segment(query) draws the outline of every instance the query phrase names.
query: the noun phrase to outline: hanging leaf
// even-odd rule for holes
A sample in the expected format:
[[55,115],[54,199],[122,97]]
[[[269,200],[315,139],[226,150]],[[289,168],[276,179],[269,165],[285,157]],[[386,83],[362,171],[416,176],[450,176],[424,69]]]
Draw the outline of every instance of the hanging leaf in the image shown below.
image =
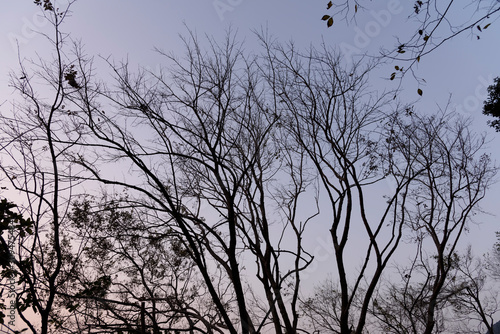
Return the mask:
[[328,15],[324,15],[322,18],[323,21],[325,21],[329,19],[331,17]]
[[477,29],[481,32],[482,30],[480,26],[481,25],[477,25]]
[[331,27],[333,25],[333,21],[334,22],[332,17],[330,17],[327,22],[327,27]]
[[486,24],[483,28],[483,29],[487,29],[491,24],[492,23],[490,23]]
[[423,94],[422,88],[421,90],[420,87],[417,91],[418,95],[422,96]]
[[391,75],[390,80],[394,80],[396,75],[396,74],[394,71]]
[[330,9],[333,5],[332,1],[331,0],[327,5],[327,9]]

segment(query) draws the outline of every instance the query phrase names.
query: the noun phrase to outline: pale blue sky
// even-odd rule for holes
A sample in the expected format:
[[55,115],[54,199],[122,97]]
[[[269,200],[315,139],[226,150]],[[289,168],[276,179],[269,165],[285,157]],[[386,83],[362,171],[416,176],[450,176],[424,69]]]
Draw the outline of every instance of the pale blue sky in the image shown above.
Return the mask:
[[[379,2],[373,6],[374,12],[361,13],[356,21],[348,25],[344,22],[337,22],[329,30],[320,18],[326,11],[326,1],[288,0],[284,1],[244,0],[188,0],[184,1],[162,0],[141,1],[123,0],[80,0],[74,4],[72,17],[68,18],[63,30],[71,33],[72,38],[81,39],[89,55],[110,56],[119,61],[127,56],[132,64],[139,64],[155,68],[162,59],[153,51],[154,47],[173,52],[182,51],[178,35],[186,33],[185,25],[200,35],[206,34],[221,38],[227,29],[238,30],[239,36],[247,40],[247,49],[251,50],[254,40],[252,30],[266,25],[275,37],[283,41],[294,40],[299,46],[318,45],[323,39],[327,44],[342,47],[343,51],[355,48],[362,52],[377,54],[378,47],[395,45],[394,35],[407,35],[411,33],[411,25],[407,21],[407,16],[411,12],[412,2],[392,0],[392,7],[388,7],[390,2]],[[400,95],[416,102],[415,108],[431,112],[436,109],[436,105],[444,105],[452,93],[452,104],[458,111],[475,117],[475,128],[479,131],[488,131],[491,135],[491,152],[496,160],[500,161],[497,147],[500,142],[500,137],[486,126],[486,118],[481,115],[482,102],[486,96],[486,86],[492,82],[493,77],[500,76],[498,57],[500,49],[500,23],[496,22],[482,34],[481,41],[467,33],[448,43],[421,61],[416,73],[427,81],[422,99],[416,95],[417,82],[409,77],[403,82],[404,93]],[[21,57],[50,52],[43,38],[31,30],[50,32],[50,27],[38,18],[40,11],[30,0],[12,0],[4,2],[0,15],[0,50],[0,104],[11,99],[12,89],[7,87],[7,71],[17,68],[17,52],[14,41],[19,40]],[[494,232],[500,230],[499,218],[494,216],[484,216],[479,219],[486,223],[473,230],[465,242],[473,243],[477,255],[486,251],[496,242]],[[495,184],[483,205],[484,209],[494,214],[500,214],[497,203],[500,192],[500,184]],[[396,84],[373,76],[373,87],[390,90]],[[388,78],[394,65],[389,64],[376,72]],[[379,17],[380,11],[390,11],[390,17]],[[368,36],[368,40],[362,40],[360,30]],[[7,102],[1,108],[9,107]]]
[[[251,31],[267,25],[273,35],[284,41],[292,39],[300,46],[317,45],[322,39],[328,44],[338,46],[347,53],[351,50],[376,54],[379,46],[394,46],[394,35],[409,35],[411,24],[406,20],[413,4],[395,0],[380,3],[372,8],[374,12],[388,11],[392,12],[388,20],[378,17],[373,12],[359,13],[357,21],[347,25],[343,22],[335,22],[334,27],[327,29],[324,22],[319,19],[326,11],[326,2],[297,0],[290,1],[236,0],[183,1],[161,0],[140,2],[125,0],[86,0],[77,2],[72,6],[73,14],[66,24],[66,30],[71,32],[73,38],[82,40],[89,54],[114,57],[118,60],[128,56],[131,61],[155,67],[161,59],[152,51],[155,46],[173,52],[181,47],[178,35],[186,32],[185,25],[199,34],[207,34],[222,37],[227,29],[238,30],[240,36],[247,39],[250,49],[253,39]],[[418,73],[427,80],[422,101],[431,105],[435,102],[442,103],[449,93],[457,94],[457,103],[462,104],[461,98],[474,93],[476,86],[482,83],[480,77],[489,78],[499,75],[497,60],[499,46],[500,26],[493,23],[479,41],[465,34],[422,60]],[[46,49],[40,36],[32,33],[32,29],[46,31],[49,27],[36,18],[38,7],[29,0],[18,1],[10,1],[5,5],[8,9],[0,12],[0,29],[3,33],[0,37],[0,55],[3,65],[0,71],[0,87],[6,87],[5,74],[16,65],[17,52],[14,41],[18,39],[23,57]],[[415,92],[416,84],[413,80],[406,80],[403,87],[411,93]],[[368,41],[361,39],[359,31],[368,32]],[[392,65],[387,66],[387,76],[392,70]]]

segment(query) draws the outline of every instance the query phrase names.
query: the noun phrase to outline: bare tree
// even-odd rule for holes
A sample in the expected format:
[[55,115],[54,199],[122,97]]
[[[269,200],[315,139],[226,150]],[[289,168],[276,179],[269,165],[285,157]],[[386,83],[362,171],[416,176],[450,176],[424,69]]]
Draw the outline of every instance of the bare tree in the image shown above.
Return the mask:
[[[470,246],[465,253],[460,255],[454,254],[446,282],[435,302],[434,323],[433,332],[439,333],[466,332],[488,332],[493,333],[493,319],[498,310],[498,295],[494,282],[490,281],[485,271],[483,263],[477,258],[473,258]],[[433,292],[433,280],[435,270],[434,263],[437,257],[427,257],[426,259],[420,258],[414,261],[412,266],[399,268],[399,280],[389,280],[381,287],[382,292],[375,297],[373,308],[373,315],[377,320],[377,326],[388,333],[423,333],[428,325],[426,321],[430,298]]]
[[[442,112],[426,117],[392,99],[393,92],[370,92],[368,76],[377,63],[359,64],[344,70],[340,56],[327,47],[299,50],[291,43],[283,46],[261,33],[262,53],[248,53],[231,33],[220,43],[208,37],[204,44],[192,32],[184,39],[185,53],[180,58],[159,50],[168,66],[157,74],[142,70],[132,74],[129,64],[104,60],[115,75],[112,87],[95,78],[95,65],[78,44],[66,55],[58,22],[65,15],[48,6],[47,11],[57,33],[53,46],[58,57],[51,65],[39,58],[37,77],[46,80],[55,91],[55,102],[48,104],[36,94],[33,77],[25,68],[13,81],[29,103],[3,119],[6,134],[1,166],[10,183],[30,196],[28,211],[35,225],[33,236],[20,241],[18,266],[26,292],[20,291],[21,305],[35,307],[43,319],[42,333],[47,333],[50,320],[58,330],[67,332],[129,330],[181,330],[193,333],[291,333],[321,330],[344,334],[361,333],[384,318],[376,305],[384,275],[404,241],[416,242],[417,250],[408,281],[424,278],[425,284],[409,284],[393,298],[399,302],[409,292],[420,292],[419,330],[424,333],[435,332],[440,306],[453,277],[457,247],[495,172],[487,155],[480,155],[485,139],[470,133],[467,123]],[[315,297],[299,300],[304,270],[315,260],[303,241],[313,218],[326,223],[332,244],[334,277]],[[97,205],[74,195],[76,182],[99,183],[106,192],[126,192],[124,197],[102,199]],[[422,255],[429,246],[433,251],[431,259]],[[23,316],[34,333],[38,330]],[[30,258],[27,267],[21,258]]]
[[[298,218],[299,199],[310,181],[304,173],[304,153],[299,147],[284,150],[285,140],[278,124],[279,117],[271,103],[272,99],[260,77],[256,59],[244,55],[234,36],[229,36],[221,45],[209,39],[208,51],[203,50],[196,37],[192,35],[185,42],[186,48],[185,59],[163,54],[172,65],[169,77],[142,72],[135,76],[130,73],[126,64],[112,65],[118,85],[117,90],[106,90],[88,85],[76,93],[73,102],[79,106],[78,116],[91,132],[81,144],[96,150],[74,158],[73,162],[92,172],[94,179],[109,185],[126,188],[135,202],[156,211],[166,223],[162,226],[182,236],[182,244],[194,262],[227,329],[235,334],[240,326],[243,333],[259,332],[271,325],[276,333],[297,331],[299,318],[297,306],[301,272],[313,259],[302,247],[302,236],[308,221],[316,212]],[[104,162],[130,166],[128,179],[119,179],[101,172],[99,164]],[[229,279],[229,288],[235,300],[225,300],[225,293],[211,274],[214,267],[223,269]],[[257,315],[249,309],[250,289],[254,296],[264,296],[265,302]],[[250,285],[245,270],[248,260],[255,263],[253,274],[257,282]],[[133,130],[127,127],[128,121],[137,128]],[[83,66],[77,72],[88,73]],[[95,96],[107,98],[99,100]]]
[[460,256],[457,268],[457,274],[452,277],[453,286],[451,291],[458,291],[451,298],[451,302],[454,312],[463,323],[463,326],[475,326],[471,329],[481,332],[494,333],[493,327],[495,316],[500,308],[498,288],[497,284],[492,280],[485,267],[485,263],[479,258],[474,257],[471,246],[469,246],[464,254]]
[[[30,233],[16,229],[16,247],[10,252],[12,269],[16,282],[15,298],[17,312],[24,323],[32,333],[48,333],[51,327],[57,328],[58,322],[53,313],[58,293],[69,279],[67,275],[79,254],[69,252],[71,246],[63,231],[67,221],[67,210],[76,185],[76,166],[70,166],[64,156],[74,147],[78,133],[73,126],[69,113],[65,108],[68,94],[78,88],[72,86],[68,79],[72,72],[72,66],[62,52],[63,46],[67,41],[66,36],[60,30],[60,25],[69,11],[72,1],[64,10],[55,9],[46,3],[36,3],[44,8],[43,12],[54,28],[54,36],[45,35],[55,54],[54,63],[42,59],[30,60],[20,60],[20,72],[13,73],[11,77],[11,85],[20,96],[20,101],[12,104],[11,110],[2,113],[0,126],[1,130],[0,144],[1,156],[0,169],[2,173],[3,188],[16,191],[24,196],[23,203],[19,202],[20,214],[28,220],[32,226]],[[33,316],[28,316],[31,310],[35,312]],[[46,98],[40,96],[43,91]]]
[[[339,283],[338,294],[340,301],[335,303],[338,307],[338,333],[362,332],[366,322],[366,317],[373,294],[387,265],[400,244],[406,220],[405,204],[409,185],[422,170],[416,167],[416,155],[403,156],[399,161],[394,160],[391,145],[394,133],[380,125],[394,114],[404,113],[409,108],[397,105],[391,106],[390,92],[379,96],[366,90],[366,82],[371,66],[364,69],[358,64],[351,70],[342,70],[341,58],[325,48],[304,54],[297,51],[277,48],[265,41],[269,51],[268,79],[286,114],[284,122],[299,146],[303,148],[315,169],[328,201],[327,209],[331,220],[330,231],[335,258],[335,273]],[[385,184],[390,178],[394,187],[386,200],[379,203],[378,216],[369,212],[367,201],[376,184]],[[348,264],[352,261],[350,254],[353,250],[366,252],[359,264],[360,270],[353,276]],[[354,234],[365,234],[365,243],[351,239]],[[358,301],[360,305],[359,313],[355,305]],[[395,111],[388,108],[395,107]]]
[[[109,108],[82,93],[74,100],[82,111],[77,114],[89,125],[91,132],[83,145],[99,147],[95,156],[75,157],[74,161],[89,170],[97,181],[128,189],[147,199],[144,205],[166,214],[166,221],[172,221],[209,289],[212,299],[230,331],[238,330],[209,272],[211,264],[223,268],[229,277],[238,313],[238,323],[243,332],[257,332],[268,326],[278,333],[296,331],[299,327],[298,298],[300,290],[300,274],[313,260],[301,244],[305,225],[296,218],[301,196],[315,177],[326,196],[331,223],[330,230],[339,284],[338,333],[363,332],[374,295],[390,262],[407,232],[424,245],[428,242],[437,249],[437,265],[425,317],[425,331],[429,333],[434,329],[436,304],[448,278],[451,258],[478,202],[482,199],[494,172],[487,156],[476,157],[485,141],[469,132],[467,125],[442,112],[432,117],[420,116],[410,107],[392,102],[392,91],[379,95],[366,89],[367,75],[375,64],[343,71],[340,57],[325,47],[301,53],[292,45],[282,46],[261,35],[264,52],[259,56],[245,56],[231,35],[221,45],[210,39],[207,53],[194,35],[186,41],[186,58],[180,59],[163,53],[172,64],[169,75],[129,74],[127,64],[113,65],[119,85],[118,92],[104,91],[98,93],[108,98]],[[97,155],[107,161],[128,162],[142,184],[111,178],[99,170]],[[258,289],[245,285],[246,276],[239,260],[256,262],[255,273],[266,301],[265,307],[260,304],[261,315],[250,311],[249,296],[258,296]],[[391,185],[389,196],[378,199],[376,210],[368,206],[368,195],[387,182]],[[364,252],[357,271],[352,274],[350,253],[353,249]],[[273,238],[273,222],[281,211],[283,226],[274,230],[280,237]],[[126,127],[127,123],[134,124],[148,135],[138,136]],[[364,244],[350,242],[360,230],[364,232]],[[305,224],[316,215],[315,211],[306,215]]]
[[[469,227],[472,217],[480,211],[477,204],[483,197],[496,172],[490,161],[490,157],[482,152],[485,141],[484,137],[470,133],[468,121],[442,112],[432,116],[412,116],[410,122],[402,122],[397,119],[391,119],[391,129],[395,134],[392,140],[395,152],[416,157],[414,167],[423,171],[414,180],[407,191],[408,195],[405,207],[407,219],[405,224],[413,236],[411,240],[417,244],[414,260],[408,266],[400,269],[401,283],[394,282],[388,290],[388,295],[383,295],[374,305],[376,315],[393,333],[430,333],[441,330],[445,323],[440,313],[455,299],[459,297],[467,287],[456,284],[464,265],[457,254],[460,240]],[[466,284],[474,284],[479,282],[470,277]]]
[[[435,263],[430,280],[432,291],[427,302],[426,324],[424,333],[431,333],[435,323],[434,314],[437,301],[446,284],[450,278],[449,273],[453,267],[454,257],[461,238],[468,228],[470,220],[478,211],[478,203],[484,196],[486,191],[496,171],[491,165],[489,156],[480,150],[484,147],[485,138],[471,133],[466,120],[454,119],[448,114],[438,115],[429,117],[424,117],[417,119],[417,124],[412,124],[416,130],[410,130],[413,138],[419,139],[427,145],[422,146],[421,155],[418,161],[419,165],[426,168],[425,173],[416,179],[415,188],[411,189],[412,195],[411,200],[407,204],[408,209],[413,209],[414,214],[410,215],[411,228],[416,232],[416,240],[422,243],[421,249],[427,246],[426,240],[434,249]],[[406,124],[403,127],[404,131],[409,128]]]

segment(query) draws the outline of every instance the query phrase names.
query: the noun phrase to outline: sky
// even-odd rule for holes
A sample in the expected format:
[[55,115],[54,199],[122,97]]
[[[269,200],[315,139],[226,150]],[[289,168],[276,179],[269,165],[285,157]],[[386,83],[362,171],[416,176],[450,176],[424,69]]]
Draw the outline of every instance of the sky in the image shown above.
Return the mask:
[[[395,35],[408,35],[410,25],[407,18],[413,4],[398,0],[382,2],[357,16],[357,21],[347,24],[336,20],[333,27],[328,29],[320,17],[326,13],[326,1],[311,2],[302,0],[272,1],[227,0],[187,1],[154,0],[143,2],[124,0],[79,0],[72,7],[72,17],[67,20],[64,29],[71,33],[73,39],[81,39],[89,55],[111,56],[115,59],[127,58],[133,63],[147,64],[155,69],[162,59],[152,50],[156,47],[173,52],[181,48],[179,34],[186,34],[189,28],[200,35],[206,34],[220,39],[228,30],[235,31],[251,45],[256,40],[252,31],[265,27],[282,42],[292,40],[299,46],[317,45],[322,42],[339,47],[345,56],[364,51],[376,54],[379,46],[393,46]],[[419,103],[443,102],[450,93],[456,94],[456,104],[463,104],[468,94],[476,95],[476,85],[484,85],[483,78],[490,82],[498,73],[497,59],[499,28],[494,23],[483,35],[480,41],[466,34],[450,42],[432,54],[419,65],[418,72],[428,83],[423,88],[425,95]],[[0,40],[2,67],[0,71],[0,86],[3,90],[7,84],[6,73],[16,66],[18,54],[16,40],[22,57],[32,55],[34,51],[41,52],[45,45],[42,37],[32,30],[50,32],[48,24],[38,17],[40,12],[31,0],[11,1],[6,5],[8,9],[0,12],[0,28],[3,33]],[[413,94],[416,90],[416,81],[406,80],[404,88]],[[470,98],[466,102],[466,111],[477,115],[477,110],[471,110],[477,103]],[[392,64],[386,71],[392,72]],[[382,12],[389,13],[388,18]],[[60,1],[61,6],[66,2]]]
[[[135,1],[129,0],[78,0],[71,8],[72,14],[63,27],[63,31],[69,32],[74,40],[81,40],[88,54],[117,60],[128,59],[131,64],[142,65],[154,69],[161,65],[161,57],[153,50],[157,48],[173,53],[182,52],[182,44],[179,36],[191,30],[201,36],[213,36],[216,40],[224,37],[227,31],[235,32],[246,41],[245,47],[251,50],[256,41],[253,31],[265,28],[279,40],[285,42],[293,40],[300,48],[323,43],[340,48],[347,58],[353,54],[366,52],[375,56],[381,46],[392,47],[395,42],[394,36],[408,36],[412,31],[408,17],[414,2],[393,0],[377,2],[369,11],[360,13],[356,22],[337,22],[329,29],[321,18],[326,12],[326,1],[286,0],[186,0],[182,1],[164,0]],[[486,97],[486,88],[500,72],[498,57],[500,49],[500,22],[494,20],[492,26],[483,32],[480,40],[466,33],[450,41],[422,60],[416,69],[418,76],[425,79],[426,84],[419,84],[409,76],[402,83],[403,91],[399,97],[415,102],[415,108],[431,113],[450,101],[451,108],[457,112],[474,117],[474,130],[488,132],[490,137],[489,150],[495,160],[500,161],[499,150],[500,136],[486,125],[487,118],[481,115],[482,102]],[[37,32],[50,32],[50,26],[40,18],[40,9],[30,0],[6,0],[0,15],[0,108],[8,108],[9,102],[14,97],[12,88],[8,88],[8,72],[18,68],[18,59],[50,54],[43,36]],[[500,192],[500,183],[496,183],[482,204],[484,211],[492,214],[481,215],[476,226],[463,241],[472,244],[477,255],[487,252],[496,240],[494,231],[500,231],[498,203]],[[387,80],[396,62],[380,68],[371,85],[382,90],[394,88],[397,83]],[[453,15],[467,15],[466,7]],[[415,93],[419,87],[425,92],[421,98]],[[326,241],[317,239],[320,245]],[[58,1],[61,6],[66,2]]]
[[[360,12],[356,21],[349,24],[337,20],[329,30],[321,17],[326,12],[326,1],[311,2],[302,0],[272,1],[227,0],[187,1],[154,0],[143,2],[124,0],[80,0],[72,5],[72,15],[65,24],[64,30],[71,33],[73,39],[82,41],[89,55],[98,55],[118,60],[127,58],[131,62],[155,68],[161,64],[161,58],[152,50],[156,47],[174,53],[182,48],[178,34],[186,34],[189,29],[202,36],[206,34],[221,39],[228,30],[237,32],[250,48],[255,41],[253,31],[265,28],[278,39],[285,42],[292,40],[299,46],[319,45],[323,40],[327,45],[338,46],[347,59],[351,54],[367,52],[376,55],[379,46],[394,46],[394,35],[405,36],[411,32],[411,25],[407,18],[412,6],[411,2],[392,0],[375,5],[365,12]],[[497,57],[500,25],[492,24],[479,41],[467,33],[448,43],[424,59],[419,65],[417,74],[426,80],[427,84],[419,86],[415,80],[405,80],[403,87],[413,101],[417,88],[422,88],[425,94],[418,102],[423,108],[433,108],[435,103],[442,104],[446,102],[450,93],[454,95],[453,103],[466,113],[480,115],[481,104],[486,94],[485,86],[500,72],[497,65]],[[33,53],[46,51],[45,40],[36,31],[50,32],[50,26],[40,18],[40,10],[30,0],[8,1],[0,16],[0,55],[2,63],[0,74],[1,103],[8,99],[7,73],[17,66],[18,46],[21,57],[31,57]],[[394,64],[388,64],[380,73],[388,78]],[[391,87],[387,82],[380,82],[385,87]],[[66,1],[58,1],[62,6]]]

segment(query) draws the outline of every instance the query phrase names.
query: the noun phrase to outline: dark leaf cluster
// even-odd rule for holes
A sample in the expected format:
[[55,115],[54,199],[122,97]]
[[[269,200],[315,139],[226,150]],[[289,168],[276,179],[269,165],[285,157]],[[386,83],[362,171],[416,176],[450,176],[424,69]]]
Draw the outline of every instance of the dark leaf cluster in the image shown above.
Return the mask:
[[497,118],[494,120],[487,123],[498,132],[500,132],[500,77],[494,78],[494,84],[490,85],[487,90],[488,92],[488,98],[484,103],[483,110],[483,114]]
[[39,6],[43,7],[44,10],[49,11],[54,11],[54,8],[52,2],[49,0],[35,0],[34,3]]

